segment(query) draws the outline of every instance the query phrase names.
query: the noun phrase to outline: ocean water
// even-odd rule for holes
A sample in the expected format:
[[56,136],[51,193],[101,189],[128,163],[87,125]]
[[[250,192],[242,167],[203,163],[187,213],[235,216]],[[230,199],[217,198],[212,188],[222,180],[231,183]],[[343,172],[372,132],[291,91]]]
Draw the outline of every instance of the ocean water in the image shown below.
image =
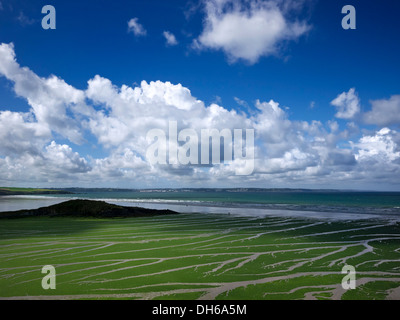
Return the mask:
[[87,199],[100,200],[126,206],[138,206],[157,209],[168,209],[188,213],[219,213],[239,215],[262,216],[296,216],[314,218],[343,219],[359,219],[386,218],[400,220],[400,193],[392,192],[346,192],[324,191],[289,191],[237,192],[216,190],[212,191],[178,191],[152,192],[145,191],[125,192],[92,192],[63,195],[39,196],[0,196],[0,211],[11,211],[23,209],[33,209],[58,203],[70,199]]

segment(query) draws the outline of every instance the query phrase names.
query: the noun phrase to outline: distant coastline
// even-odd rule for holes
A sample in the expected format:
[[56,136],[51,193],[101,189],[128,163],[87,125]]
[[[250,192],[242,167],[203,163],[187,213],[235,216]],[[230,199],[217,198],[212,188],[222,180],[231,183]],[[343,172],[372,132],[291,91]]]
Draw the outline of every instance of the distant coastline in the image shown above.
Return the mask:
[[[170,188],[148,189],[81,188],[60,188],[36,189],[37,193],[29,192],[24,189],[17,195],[0,195],[0,211],[32,210],[56,204],[66,200],[77,199],[84,199],[102,201],[121,206],[138,206],[153,209],[168,209],[185,213],[222,213],[235,212],[240,215],[266,215],[275,214],[293,216],[306,216],[315,215],[319,217],[342,218],[346,216],[351,219],[372,217],[400,219],[400,192],[366,191],[350,191],[326,189],[252,188],[186,188],[174,189]],[[52,193],[47,193],[49,189]]]
[[50,189],[30,188],[20,188],[4,187],[0,187],[0,196],[11,195],[39,195],[44,194],[42,195],[55,194],[72,194],[72,192],[66,190],[58,189]]
[[247,188],[243,187],[231,188],[146,188],[142,189],[136,188],[89,188],[73,187],[51,188],[24,188],[0,187],[0,195],[24,195],[57,194],[80,194],[98,192],[139,192],[143,193],[160,192],[164,193],[185,192],[243,192],[261,193],[265,192],[276,193],[282,192],[289,193],[344,193],[342,192],[353,193],[361,192],[366,193],[370,192],[379,193],[379,192],[386,193],[400,193],[399,191],[394,191],[359,190],[331,189],[317,189],[295,188]]

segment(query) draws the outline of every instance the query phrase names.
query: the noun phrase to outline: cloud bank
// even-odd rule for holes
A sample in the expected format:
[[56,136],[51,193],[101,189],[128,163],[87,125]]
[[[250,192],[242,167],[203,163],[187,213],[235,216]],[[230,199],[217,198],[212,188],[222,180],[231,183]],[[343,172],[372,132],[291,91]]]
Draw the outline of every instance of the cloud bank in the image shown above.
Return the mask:
[[[398,177],[400,173],[400,135],[394,128],[380,127],[373,131],[363,131],[360,135],[357,123],[349,122],[344,130],[339,130],[339,124],[333,120],[326,124],[316,121],[295,121],[290,119],[287,110],[280,107],[277,101],[255,101],[250,115],[212,103],[208,105],[193,96],[187,87],[162,81],[142,82],[137,86],[115,86],[111,80],[98,75],[88,80],[87,89],[75,88],[56,76],[40,77],[27,67],[21,67],[17,61],[14,46],[10,44],[0,44],[0,75],[12,82],[14,93],[25,99],[30,108],[26,113],[9,110],[0,111],[0,183],[4,185],[83,186],[167,187],[242,186],[267,187],[361,187],[378,189],[389,186],[398,187]],[[169,121],[177,121],[178,130],[189,128],[199,132],[203,129],[255,129],[255,165],[253,174],[248,176],[238,176],[234,173],[241,163],[235,162],[205,165],[165,165],[151,164],[145,156],[149,145],[145,135],[152,129],[160,129],[167,133]],[[351,119],[359,110],[358,105],[354,89],[334,100],[341,119]],[[372,101],[372,110],[360,115],[360,119],[372,119],[371,114],[398,110],[398,95],[388,100]],[[381,123],[385,126],[392,123],[400,124],[398,120],[381,118]]]

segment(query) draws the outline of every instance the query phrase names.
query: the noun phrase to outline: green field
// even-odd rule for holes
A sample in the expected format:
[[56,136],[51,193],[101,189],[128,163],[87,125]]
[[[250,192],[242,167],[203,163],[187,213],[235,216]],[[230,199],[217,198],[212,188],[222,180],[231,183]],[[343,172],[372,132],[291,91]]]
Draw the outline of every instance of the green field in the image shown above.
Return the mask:
[[[10,299],[252,299],[400,299],[400,224],[381,220],[372,221],[334,222],[320,220],[274,217],[262,218],[204,214],[182,214],[180,215],[122,219],[46,218],[6,219],[0,220],[0,297]],[[356,289],[347,291],[342,288],[342,268],[346,263],[356,268]],[[56,289],[43,289],[41,285],[42,277],[41,269],[45,265],[53,265],[56,270]]]

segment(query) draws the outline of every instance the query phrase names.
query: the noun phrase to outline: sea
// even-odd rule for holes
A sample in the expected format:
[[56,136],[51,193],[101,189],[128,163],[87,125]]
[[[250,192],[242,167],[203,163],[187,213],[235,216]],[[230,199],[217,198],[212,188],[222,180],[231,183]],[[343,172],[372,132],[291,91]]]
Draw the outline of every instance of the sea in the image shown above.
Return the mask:
[[223,190],[216,189],[203,191],[195,190],[172,190],[98,191],[81,192],[72,194],[44,195],[24,195],[0,196],[0,211],[14,211],[24,209],[34,209],[60,203],[67,200],[76,199],[86,199],[106,201],[106,202],[125,206],[136,206],[154,209],[169,209],[184,213],[197,213],[220,214],[261,217],[265,216],[294,217],[342,220],[377,219],[387,219],[400,221],[400,192],[379,192],[333,191],[318,190],[306,191],[255,191]]

